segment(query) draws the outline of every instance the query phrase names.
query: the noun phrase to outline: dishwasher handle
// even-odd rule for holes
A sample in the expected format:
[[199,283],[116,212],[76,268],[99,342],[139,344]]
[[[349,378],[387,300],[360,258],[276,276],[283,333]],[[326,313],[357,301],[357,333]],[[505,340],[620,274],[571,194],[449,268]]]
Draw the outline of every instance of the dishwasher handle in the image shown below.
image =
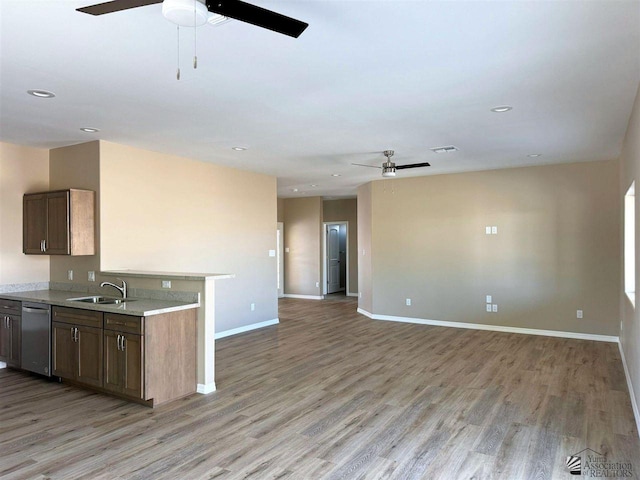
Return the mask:
[[50,309],[44,308],[39,308],[27,307],[23,306],[22,309],[23,312],[41,314],[48,314],[49,310]]

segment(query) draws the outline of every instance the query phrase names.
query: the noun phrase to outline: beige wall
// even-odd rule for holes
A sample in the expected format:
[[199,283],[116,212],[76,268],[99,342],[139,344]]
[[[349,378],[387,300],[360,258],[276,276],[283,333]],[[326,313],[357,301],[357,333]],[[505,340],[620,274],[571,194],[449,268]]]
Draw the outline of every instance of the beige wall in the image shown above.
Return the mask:
[[[640,242],[640,204],[638,200],[640,196],[640,84],[639,86],[621,155],[620,198],[624,196],[632,182],[636,181],[635,196],[636,228],[635,267],[636,285],[640,285],[640,250],[638,246]],[[624,291],[621,279],[619,293],[621,303],[622,319],[620,327],[620,342],[623,350],[634,391],[631,395],[634,395],[636,405],[640,405],[640,315],[638,311],[638,297],[636,293],[636,308],[631,304]],[[637,410],[635,419],[640,422]],[[622,253],[619,258],[624,261]]]
[[48,150],[21,146],[7,143],[0,142],[0,286],[26,283],[49,282],[49,256],[27,255],[22,254],[22,202],[24,193],[31,193],[49,190],[49,157]]
[[[128,269],[221,273],[234,273],[236,278],[217,282],[216,287],[216,331],[224,331],[277,318],[276,259],[269,256],[269,250],[276,248],[276,178],[272,177],[106,142],[101,143],[101,253],[103,270]],[[256,303],[255,311],[250,310],[250,303]]]
[[373,280],[372,257],[372,252],[371,248],[372,240],[372,190],[373,182],[358,187],[357,209],[358,213],[358,280],[359,294],[358,307],[370,313],[373,313],[372,284]]
[[357,199],[341,199],[337,200],[327,200],[323,201],[323,222],[345,221],[349,222],[349,228],[348,233],[349,239],[349,262],[348,266],[349,274],[349,284],[347,289],[347,293],[357,294],[358,290],[357,243],[358,230],[357,223]]
[[[284,242],[285,294],[318,296],[322,295],[321,281],[322,277],[321,267],[322,263],[322,197],[307,197],[305,198],[289,198],[284,200]],[[289,253],[285,252],[288,247]]]
[[284,222],[284,199],[282,198],[278,198],[277,201],[277,222]]
[[[372,183],[372,313],[424,319],[610,335],[618,335],[620,272],[620,240],[618,164],[613,161],[522,168],[391,180],[392,189],[385,180]],[[499,311],[491,314],[485,311],[485,295],[492,295]],[[498,226],[498,235],[485,235],[486,225]],[[576,319],[577,309],[584,310],[584,319]],[[412,298],[412,306],[405,306],[405,298]]]
[[[91,190],[96,192],[96,239],[100,239],[100,221],[98,213],[100,209],[100,145],[99,140],[81,144],[53,149],[49,153],[50,160],[49,169],[50,186],[51,190],[55,190],[73,188]],[[67,272],[72,269],[74,273],[73,283],[88,283],[87,272],[94,271],[97,275],[100,270],[100,247],[97,241],[96,250],[96,255],[90,256],[50,256],[51,276],[51,282],[68,282]],[[98,283],[101,278],[97,278]]]

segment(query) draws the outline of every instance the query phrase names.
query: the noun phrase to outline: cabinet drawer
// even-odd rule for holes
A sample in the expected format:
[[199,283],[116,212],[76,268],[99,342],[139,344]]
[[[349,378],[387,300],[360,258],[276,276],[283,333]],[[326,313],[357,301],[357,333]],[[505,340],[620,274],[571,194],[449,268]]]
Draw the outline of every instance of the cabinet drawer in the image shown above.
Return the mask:
[[136,334],[143,334],[143,318],[139,317],[105,313],[104,316],[104,329]]
[[0,299],[0,315],[5,314],[21,315],[21,303],[20,301]]
[[62,322],[77,325],[82,325],[91,327],[102,328],[103,314],[102,312],[98,312],[79,309],[53,306],[53,321]]

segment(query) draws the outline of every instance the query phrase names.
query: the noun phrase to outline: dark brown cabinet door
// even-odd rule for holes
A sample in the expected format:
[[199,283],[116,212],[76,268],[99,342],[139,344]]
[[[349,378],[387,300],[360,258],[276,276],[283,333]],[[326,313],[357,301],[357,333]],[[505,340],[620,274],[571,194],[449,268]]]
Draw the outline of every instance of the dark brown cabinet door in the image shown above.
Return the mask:
[[52,322],[52,349],[53,375],[63,378],[71,379],[75,379],[75,362],[76,348],[74,338],[74,326],[66,323]]
[[10,358],[11,354],[11,331],[8,326],[8,316],[3,314],[0,318],[0,361],[5,362]]
[[123,366],[123,393],[129,396],[141,399],[143,395],[143,336],[134,334],[123,334],[124,338],[122,342],[123,348],[121,352],[124,359]]
[[143,399],[143,339],[141,335],[105,330],[104,335],[104,389],[124,394],[130,397],[139,399]]
[[76,380],[85,384],[100,387],[103,387],[103,368],[102,364],[103,360],[103,330],[99,328],[81,326],[77,326],[76,341],[76,346],[77,350],[76,357]]
[[48,193],[46,197],[47,205],[47,234],[45,248],[46,254],[70,254],[69,227],[70,229],[69,216],[70,200],[68,191]]
[[31,195],[25,195],[23,199],[23,253],[28,254],[45,254],[43,250],[43,243],[46,239],[47,231],[47,194],[33,194]]
[[120,348],[121,334],[114,331],[106,330],[104,332],[104,388],[111,391],[121,392],[123,382],[121,374],[121,366],[120,366],[122,358],[120,354]]
[[7,365],[14,367],[21,367],[21,317],[14,315],[8,315],[9,334],[9,338],[8,342],[9,346],[9,354],[6,360]]

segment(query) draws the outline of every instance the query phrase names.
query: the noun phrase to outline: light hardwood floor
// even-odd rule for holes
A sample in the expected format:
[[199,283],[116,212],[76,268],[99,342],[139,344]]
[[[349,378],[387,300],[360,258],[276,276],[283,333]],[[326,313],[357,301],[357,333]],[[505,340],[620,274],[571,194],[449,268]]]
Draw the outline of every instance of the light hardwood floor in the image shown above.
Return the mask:
[[279,325],[217,341],[216,350],[217,392],[208,396],[196,395],[153,409],[9,370],[0,371],[0,478],[175,479],[384,479],[574,479],[565,466],[565,457],[588,447],[607,455],[609,461],[632,462],[636,476],[640,470],[640,447],[617,345],[607,343],[373,321],[355,313],[356,300],[338,297],[323,301],[281,299]]

